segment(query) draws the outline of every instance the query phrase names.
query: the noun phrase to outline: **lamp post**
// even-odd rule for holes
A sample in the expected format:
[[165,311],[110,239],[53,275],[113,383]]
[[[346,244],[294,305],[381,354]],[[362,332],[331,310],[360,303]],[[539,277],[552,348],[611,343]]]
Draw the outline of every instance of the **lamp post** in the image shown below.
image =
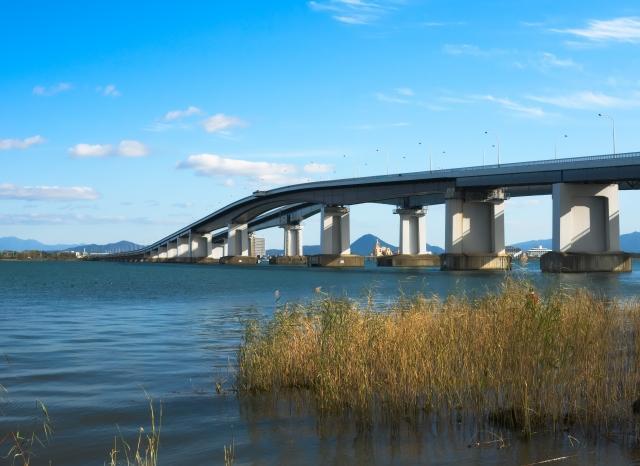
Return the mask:
[[[495,135],[496,139],[496,145],[492,147],[496,147],[497,149],[497,165],[500,166],[500,143],[498,134]],[[489,132],[487,131],[484,132],[485,135],[489,135]]]
[[[429,170],[431,173],[432,169],[432,164],[431,155],[427,149],[427,154],[429,162]],[[418,145],[422,145],[422,142],[418,142]]]
[[[557,159],[557,150],[558,138],[556,137],[554,144],[554,159],[558,160]],[[563,138],[568,138],[568,135],[564,133]]]
[[[388,152],[386,155],[386,173],[388,176],[389,172],[389,161]],[[380,150],[378,147],[376,150],[377,154],[378,152],[379,154]]]
[[607,114],[598,113],[598,116],[601,117],[609,118],[611,120],[612,126],[612,136],[613,154],[615,157],[616,153],[615,132],[615,121],[613,117]]

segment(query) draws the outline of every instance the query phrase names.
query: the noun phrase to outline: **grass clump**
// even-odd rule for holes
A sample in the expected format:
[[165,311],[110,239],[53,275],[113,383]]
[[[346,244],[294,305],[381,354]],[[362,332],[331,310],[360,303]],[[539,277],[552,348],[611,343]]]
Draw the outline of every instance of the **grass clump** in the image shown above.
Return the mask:
[[150,416],[150,426],[149,431],[145,433],[144,428],[140,427],[138,433],[138,437],[134,447],[127,442],[121,434],[115,437],[113,446],[109,454],[108,466],[156,466],[158,461],[162,420],[162,404],[159,405],[159,414],[156,419],[156,412],[158,408],[155,407],[153,399],[147,394]]
[[453,296],[443,300],[421,296],[401,300],[382,310],[361,306],[347,299],[324,298],[307,305],[285,306],[268,322],[248,324],[239,355],[238,386],[244,392],[277,392],[282,390],[303,389],[311,392],[322,410],[349,412],[370,416],[377,412],[393,420],[436,411],[466,413],[484,421],[507,425],[528,434],[542,426],[558,429],[578,425],[610,431],[617,428],[637,430],[635,411],[640,411],[639,395],[640,305],[606,300],[585,290],[557,291],[541,296],[526,282],[507,281],[498,292],[475,299]]

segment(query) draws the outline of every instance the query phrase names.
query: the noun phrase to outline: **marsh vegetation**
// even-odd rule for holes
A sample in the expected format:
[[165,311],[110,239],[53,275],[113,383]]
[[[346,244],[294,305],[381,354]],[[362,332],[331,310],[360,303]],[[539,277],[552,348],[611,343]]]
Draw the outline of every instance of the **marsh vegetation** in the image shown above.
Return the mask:
[[344,298],[325,296],[307,304],[282,306],[268,322],[249,322],[239,354],[238,388],[243,393],[282,393],[294,390],[310,393],[318,409],[325,413],[349,413],[360,421],[371,422],[378,418],[388,421],[412,420],[431,415],[449,415],[484,424],[501,424],[528,436],[538,429],[557,431],[576,428],[639,439],[636,413],[640,413],[640,371],[640,303],[620,302],[597,296],[584,289],[551,291],[541,296],[529,283],[507,280],[498,291],[476,298],[462,296],[401,298],[383,309]]

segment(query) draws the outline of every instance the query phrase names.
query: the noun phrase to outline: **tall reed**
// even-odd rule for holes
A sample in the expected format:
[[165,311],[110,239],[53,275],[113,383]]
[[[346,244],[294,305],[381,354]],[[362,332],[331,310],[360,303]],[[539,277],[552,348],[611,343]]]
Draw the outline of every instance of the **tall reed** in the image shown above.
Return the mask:
[[421,296],[400,300],[386,309],[363,308],[348,299],[324,298],[307,305],[284,306],[268,322],[248,324],[239,355],[238,387],[245,392],[303,389],[311,391],[321,409],[370,415],[377,411],[394,420],[440,410],[469,414],[485,421],[507,424],[528,434],[542,425],[556,430],[573,424],[607,430],[616,429],[637,430],[633,404],[639,396],[640,308],[639,303],[622,303],[595,296],[586,290],[554,291],[541,296],[527,283],[507,280],[499,291],[476,299],[454,295],[444,300]]
[[149,404],[150,420],[150,426],[149,431],[145,433],[144,428],[140,427],[138,433],[138,437],[134,447],[127,442],[121,434],[114,438],[114,443],[109,455],[108,466],[156,466],[158,462],[162,421],[162,404],[159,404],[159,414],[156,419],[156,410],[153,399],[147,394],[147,399]]

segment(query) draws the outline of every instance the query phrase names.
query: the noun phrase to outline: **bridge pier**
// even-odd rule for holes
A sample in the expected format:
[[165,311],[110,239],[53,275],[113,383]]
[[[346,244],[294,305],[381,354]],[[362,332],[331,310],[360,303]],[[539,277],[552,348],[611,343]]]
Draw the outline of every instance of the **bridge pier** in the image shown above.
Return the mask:
[[511,258],[505,253],[504,224],[504,202],[505,196],[503,190],[496,190],[481,192],[448,190],[445,197],[445,252],[441,257],[441,270],[509,270],[511,266]]
[[298,223],[280,226],[282,227],[284,235],[284,252],[283,256],[278,256],[270,258],[269,263],[275,265],[307,265],[308,263],[307,257],[303,255],[303,243],[302,239],[303,227]]
[[250,246],[248,230],[248,225],[245,223],[239,224],[236,223],[228,225],[227,248],[227,254],[221,257],[219,261],[221,264],[244,265],[251,265],[257,263],[257,257],[250,255]]
[[181,262],[190,262],[190,245],[189,236],[183,236],[177,238],[177,252],[176,261]]
[[212,234],[207,234],[206,239],[207,243],[206,256],[203,262],[214,263],[218,263],[221,258],[227,255],[227,240],[225,239],[214,242]]
[[321,230],[320,235],[321,241],[321,254],[317,255],[309,256],[309,265],[315,266],[338,267],[351,267],[364,265],[364,257],[351,254],[350,247],[350,227],[349,208],[342,206],[323,206],[321,212],[321,218],[320,222]]
[[208,253],[208,240],[206,236],[199,234],[191,232],[190,236],[189,251],[189,256],[191,261],[196,262],[207,257]]
[[167,255],[166,260],[172,262],[176,260],[178,255],[178,244],[177,246],[178,240],[176,239],[167,242]]
[[158,261],[163,262],[167,260],[167,244],[165,244],[158,247]]
[[591,184],[557,183],[552,186],[553,210],[553,251],[542,256],[540,263],[541,271],[547,272],[630,272],[632,268],[631,256],[620,250],[619,213],[619,188],[617,184]]
[[399,208],[393,211],[399,215],[399,248],[398,253],[390,256],[381,256],[377,257],[377,264],[380,266],[413,267],[436,266],[440,265],[440,260],[438,256],[428,253],[426,249],[426,208],[418,207],[413,208]]

